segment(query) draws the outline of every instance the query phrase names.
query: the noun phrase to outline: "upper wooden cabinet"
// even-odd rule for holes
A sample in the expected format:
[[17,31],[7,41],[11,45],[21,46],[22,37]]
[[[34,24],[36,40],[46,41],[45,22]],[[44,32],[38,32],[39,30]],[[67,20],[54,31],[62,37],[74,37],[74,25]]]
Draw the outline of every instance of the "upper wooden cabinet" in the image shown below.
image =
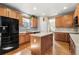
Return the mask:
[[77,4],[74,14],[74,17],[78,16],[78,25],[79,23],[79,4]]
[[56,27],[65,28],[73,27],[73,13],[65,15],[61,16],[57,16],[55,19],[57,20],[55,21]]
[[33,28],[37,28],[38,24],[38,20],[37,17],[33,16],[31,19],[31,27]]
[[62,27],[63,26],[62,23],[63,23],[62,20],[63,19],[62,16],[58,16],[54,19],[56,19],[55,23],[56,27]]
[[13,9],[6,8],[7,14],[6,16],[11,18],[15,18],[16,20],[16,11],[12,10]]
[[0,7],[0,16],[7,16],[7,11],[5,7]]
[[0,16],[4,16],[16,19],[18,19],[20,24],[22,23],[22,16],[20,12],[6,7],[4,6],[0,6]]

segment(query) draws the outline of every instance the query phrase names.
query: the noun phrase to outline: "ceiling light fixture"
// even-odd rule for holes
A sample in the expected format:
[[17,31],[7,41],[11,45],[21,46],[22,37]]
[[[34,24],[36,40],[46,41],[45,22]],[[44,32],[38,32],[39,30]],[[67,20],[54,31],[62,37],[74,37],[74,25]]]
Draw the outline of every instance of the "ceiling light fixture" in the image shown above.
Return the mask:
[[33,7],[33,10],[37,10],[37,8],[35,7]]
[[64,7],[64,9],[67,9],[67,7]]

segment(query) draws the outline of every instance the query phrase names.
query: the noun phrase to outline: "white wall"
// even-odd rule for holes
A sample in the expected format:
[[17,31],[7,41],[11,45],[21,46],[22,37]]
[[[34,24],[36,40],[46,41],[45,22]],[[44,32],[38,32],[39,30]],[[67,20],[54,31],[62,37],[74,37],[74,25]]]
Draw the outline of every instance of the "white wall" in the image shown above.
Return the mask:
[[[45,20],[43,20],[43,17],[39,17],[39,23],[38,27],[41,33],[42,32],[48,32],[48,22]],[[46,18],[45,17],[45,19],[46,19]]]
[[49,27],[50,31],[56,30],[55,29],[55,18],[51,18],[50,20],[49,18]]
[[[45,21],[43,21],[43,17],[39,17],[39,20],[38,23],[39,23],[38,28],[41,32],[49,32],[49,31],[54,31],[55,30],[55,18],[47,19],[47,18],[45,18]],[[47,20],[46,19],[47,19]]]

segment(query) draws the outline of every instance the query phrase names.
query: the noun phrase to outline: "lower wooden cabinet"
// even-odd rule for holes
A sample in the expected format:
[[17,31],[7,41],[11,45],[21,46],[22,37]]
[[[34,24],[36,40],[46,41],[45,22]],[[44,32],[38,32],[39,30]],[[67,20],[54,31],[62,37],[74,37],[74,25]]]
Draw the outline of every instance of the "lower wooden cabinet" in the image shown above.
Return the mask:
[[19,44],[21,44],[26,43],[30,41],[30,37],[28,33],[21,33],[19,36]]
[[26,33],[20,33],[19,36],[19,44],[21,44],[25,43],[30,42],[30,34],[38,33],[36,32],[28,32]]
[[76,53],[76,48],[74,43],[71,37],[70,38],[70,43],[69,44],[70,48],[69,48],[72,55],[75,55]]
[[75,55],[76,53],[75,52],[76,48],[74,43],[71,37],[70,37],[69,33],[64,33],[56,32],[55,35],[55,40],[57,41],[61,41],[69,43],[69,49],[71,53],[71,55]]
[[67,33],[56,32],[55,35],[55,40],[58,41],[69,42],[70,41],[69,38],[69,34]]
[[26,39],[26,37],[24,33],[21,33],[19,36],[19,44],[21,44],[25,43]]

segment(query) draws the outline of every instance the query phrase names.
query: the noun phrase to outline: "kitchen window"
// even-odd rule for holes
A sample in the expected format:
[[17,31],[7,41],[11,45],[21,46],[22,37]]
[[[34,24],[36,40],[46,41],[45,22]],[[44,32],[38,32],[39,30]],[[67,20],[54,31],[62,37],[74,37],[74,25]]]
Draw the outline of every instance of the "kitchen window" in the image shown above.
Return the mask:
[[30,19],[28,18],[23,18],[23,25],[26,29],[30,29]]

